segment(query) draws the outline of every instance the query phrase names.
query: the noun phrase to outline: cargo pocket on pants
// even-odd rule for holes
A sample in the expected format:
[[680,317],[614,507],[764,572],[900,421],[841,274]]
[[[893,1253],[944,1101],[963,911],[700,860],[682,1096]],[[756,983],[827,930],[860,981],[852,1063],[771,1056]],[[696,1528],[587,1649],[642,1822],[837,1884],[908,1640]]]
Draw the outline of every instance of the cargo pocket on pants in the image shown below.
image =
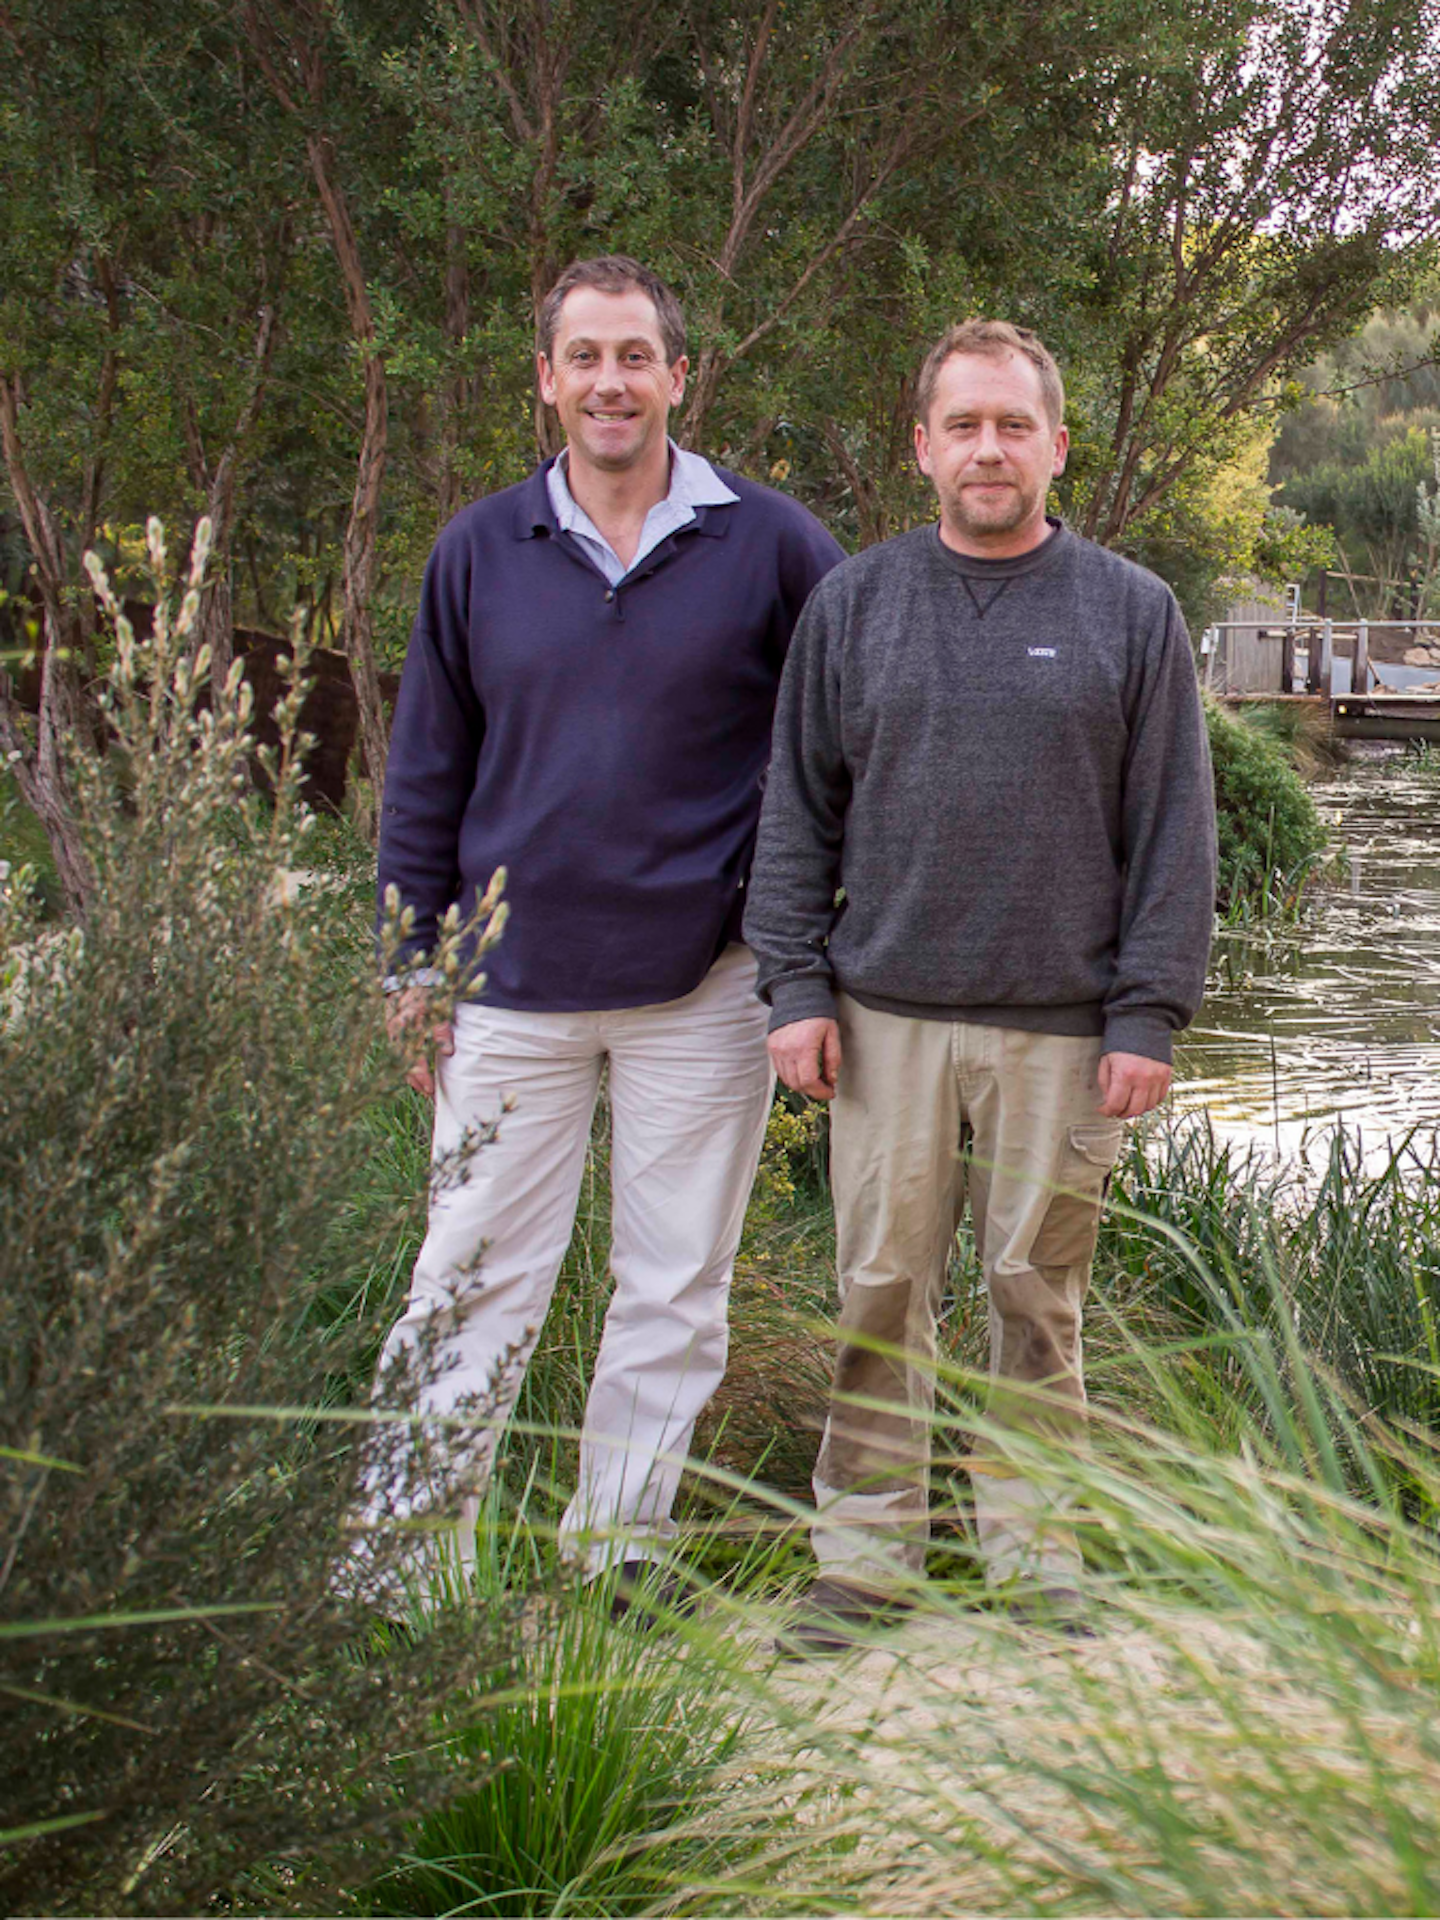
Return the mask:
[[1095,1251],[1102,1204],[1124,1135],[1121,1121],[1078,1122],[1069,1129],[1058,1191],[1053,1194],[1030,1254],[1035,1268],[1066,1268],[1089,1263]]

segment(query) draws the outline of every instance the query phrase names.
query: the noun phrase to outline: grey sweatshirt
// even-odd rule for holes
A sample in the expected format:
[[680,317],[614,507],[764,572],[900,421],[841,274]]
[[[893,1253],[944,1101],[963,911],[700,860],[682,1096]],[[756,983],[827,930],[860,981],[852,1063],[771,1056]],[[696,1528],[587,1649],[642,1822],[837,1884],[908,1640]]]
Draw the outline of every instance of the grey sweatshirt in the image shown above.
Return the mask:
[[771,1028],[834,1012],[835,987],[879,1011],[1104,1038],[1104,1048],[1169,1061],[1172,1033],[1194,1017],[1203,989],[1217,883],[1213,783],[1191,649],[1175,598],[1157,577],[1056,524],[1045,544],[1014,560],[976,561],[947,549],[931,524],[848,559],[815,588],[797,627],[784,674],[744,933],[759,959],[759,993],[772,1006]]

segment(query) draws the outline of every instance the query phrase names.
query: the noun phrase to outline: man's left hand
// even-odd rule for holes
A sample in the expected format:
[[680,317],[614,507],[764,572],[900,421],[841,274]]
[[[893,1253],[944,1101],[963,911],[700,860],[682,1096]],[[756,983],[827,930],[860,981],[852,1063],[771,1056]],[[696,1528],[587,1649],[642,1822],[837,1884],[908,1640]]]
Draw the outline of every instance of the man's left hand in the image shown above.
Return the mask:
[[1170,1066],[1146,1057],[1122,1052],[1112,1052],[1102,1056],[1099,1067],[1100,1112],[1107,1117],[1132,1119],[1151,1111],[1165,1099],[1171,1085],[1172,1071]]

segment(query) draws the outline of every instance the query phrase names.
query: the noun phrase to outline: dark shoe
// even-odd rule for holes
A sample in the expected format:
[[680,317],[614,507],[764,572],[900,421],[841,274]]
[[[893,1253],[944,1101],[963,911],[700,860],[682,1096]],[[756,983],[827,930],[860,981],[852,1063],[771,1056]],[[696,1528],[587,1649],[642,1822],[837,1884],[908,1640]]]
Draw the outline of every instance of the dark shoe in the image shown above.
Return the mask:
[[1060,1585],[1034,1588],[1023,1588],[999,1601],[1002,1610],[1017,1623],[1058,1634],[1071,1639],[1096,1638],[1096,1628],[1087,1620],[1084,1598],[1076,1588]]
[[798,1658],[842,1652],[864,1643],[875,1628],[896,1625],[913,1610],[915,1603],[909,1596],[859,1587],[828,1576],[817,1579],[796,1606],[794,1620],[777,1636],[776,1649],[787,1657]]
[[698,1597],[695,1587],[684,1575],[649,1559],[625,1561],[614,1576],[614,1590],[610,1610],[613,1621],[628,1620],[632,1625],[648,1631],[672,1621],[677,1617],[687,1618],[694,1614]]

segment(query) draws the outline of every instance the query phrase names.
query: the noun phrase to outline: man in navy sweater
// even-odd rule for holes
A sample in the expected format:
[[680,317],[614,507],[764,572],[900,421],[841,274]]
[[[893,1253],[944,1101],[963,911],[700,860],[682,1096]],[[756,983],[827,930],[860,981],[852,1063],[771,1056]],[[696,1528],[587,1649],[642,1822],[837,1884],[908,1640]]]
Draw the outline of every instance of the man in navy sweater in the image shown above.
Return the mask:
[[[466,508],[444,529],[429,563],[399,696],[383,809],[378,879],[414,912],[413,934],[398,957],[388,1021],[393,1037],[418,1028],[433,1045],[411,1080],[434,1099],[436,1162],[455,1154],[471,1129],[496,1128],[461,1182],[438,1181],[407,1307],[389,1339],[380,1368],[433,1339],[441,1369],[424,1393],[425,1410],[442,1415],[469,1395],[492,1393],[497,1424],[513,1403],[572,1232],[593,1108],[607,1061],[612,1122],[613,1294],[587,1405],[577,1491],[562,1524],[562,1542],[594,1572],[616,1567],[620,1608],[671,1531],[670,1510],[695,1420],[725,1371],[729,1279],[773,1091],[755,966],[739,930],[779,679],[794,625],[812,587],[844,556],[834,541],[798,503],[676,448],[665,429],[688,372],[683,315],[671,289],[636,262],[617,256],[572,264],[541,307],[537,367],[541,396],[557,411],[568,445],[529,480]],[[502,864],[510,913],[504,937],[487,957],[484,995],[461,1004],[451,1025],[434,1024],[424,963],[452,902],[468,915]],[[457,1531],[465,1555],[474,1500]]]

